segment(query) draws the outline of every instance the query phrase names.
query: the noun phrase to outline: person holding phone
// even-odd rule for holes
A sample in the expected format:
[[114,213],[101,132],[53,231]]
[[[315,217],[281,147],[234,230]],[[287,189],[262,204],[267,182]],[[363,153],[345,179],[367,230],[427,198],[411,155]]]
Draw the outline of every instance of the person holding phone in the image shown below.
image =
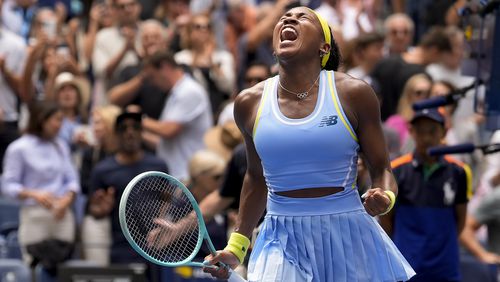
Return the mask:
[[[0,163],[3,160],[5,151],[8,145],[19,137],[20,131],[19,132],[18,122],[20,115],[18,104],[19,98],[24,99],[20,86],[20,77],[22,74],[26,57],[26,45],[22,37],[6,29],[0,25],[0,115]],[[0,15],[2,12],[3,0],[0,0]],[[2,172],[2,168],[0,165],[0,175]]]
[[[397,186],[391,170],[381,124],[378,99],[372,89],[363,82],[336,71],[340,62],[338,47],[325,20],[307,7],[298,7],[287,11],[279,20],[273,31],[273,47],[278,63],[278,75],[245,90],[237,96],[235,103],[235,119],[245,139],[248,166],[243,185],[237,223],[225,249],[206,257],[206,265],[222,262],[234,268],[242,262],[249,246],[252,232],[267,207],[267,212],[249,260],[248,281],[408,281],[415,273],[411,267],[373,217],[389,212],[394,205]],[[362,151],[373,184],[361,201],[356,188],[358,151]],[[207,267],[203,270],[219,278],[227,278],[228,269]]]
[[139,16],[141,12],[141,4],[136,0],[115,0],[111,1],[115,19],[115,25],[110,27],[104,28],[97,32],[95,39],[95,46],[92,55],[92,62],[93,72],[96,79],[94,90],[94,105],[98,106],[108,104],[107,92],[112,86],[112,80],[117,79],[121,70],[128,66],[137,65],[140,59],[137,50],[139,40]]

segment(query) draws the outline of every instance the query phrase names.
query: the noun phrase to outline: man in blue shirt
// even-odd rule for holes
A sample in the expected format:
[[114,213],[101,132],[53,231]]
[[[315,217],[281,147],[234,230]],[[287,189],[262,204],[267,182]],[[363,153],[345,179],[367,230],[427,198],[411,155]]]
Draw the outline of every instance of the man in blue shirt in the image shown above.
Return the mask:
[[381,223],[386,231],[392,238],[399,249],[417,273],[410,281],[440,282],[447,281],[460,281],[458,236],[461,232],[464,226],[467,202],[471,194],[472,176],[468,166],[448,156],[430,156],[426,151],[431,147],[439,145],[445,134],[444,118],[436,109],[427,109],[416,113],[411,122],[411,132],[416,144],[415,152],[403,156],[393,161],[391,165],[398,184],[399,190],[395,208],[387,215],[380,218]]

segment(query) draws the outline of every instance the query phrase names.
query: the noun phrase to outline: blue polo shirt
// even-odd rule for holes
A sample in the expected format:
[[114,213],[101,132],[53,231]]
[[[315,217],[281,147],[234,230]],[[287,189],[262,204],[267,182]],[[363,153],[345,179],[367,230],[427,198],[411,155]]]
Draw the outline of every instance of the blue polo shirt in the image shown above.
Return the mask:
[[472,193],[472,176],[468,166],[448,156],[442,157],[432,166],[427,167],[416,154],[407,154],[393,161],[391,165],[398,184],[399,191],[394,211],[393,236],[393,241],[417,273],[410,281],[423,281],[427,282],[440,281],[460,281],[459,264],[459,252],[457,228],[456,205],[467,203]]

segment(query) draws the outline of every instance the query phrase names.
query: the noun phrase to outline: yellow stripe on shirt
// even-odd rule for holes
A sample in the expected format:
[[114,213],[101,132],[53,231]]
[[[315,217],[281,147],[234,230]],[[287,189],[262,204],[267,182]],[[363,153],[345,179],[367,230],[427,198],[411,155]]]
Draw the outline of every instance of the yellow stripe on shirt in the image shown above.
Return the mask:
[[252,137],[255,137],[255,134],[257,129],[264,105],[266,98],[266,93],[267,93],[271,83],[272,79],[267,79],[269,80],[266,80],[263,92],[261,99],[256,116],[254,123],[253,131],[252,133]]
[[348,131],[353,139],[357,142],[359,142],[357,137],[346,120],[343,113],[340,108],[339,103],[337,100],[336,96],[338,97],[337,93],[335,92],[335,88],[333,87],[333,83],[332,72],[328,70],[328,81],[331,95],[337,112],[341,120],[345,127]]

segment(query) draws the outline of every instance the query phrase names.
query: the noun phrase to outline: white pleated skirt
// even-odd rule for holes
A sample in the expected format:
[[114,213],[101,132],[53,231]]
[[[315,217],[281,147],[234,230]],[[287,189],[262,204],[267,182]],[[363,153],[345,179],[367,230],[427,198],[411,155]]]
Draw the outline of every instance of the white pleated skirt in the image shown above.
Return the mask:
[[283,197],[270,193],[268,199],[268,211],[251,254],[248,270],[248,281],[271,282],[279,281],[294,282],[381,282],[408,281],[415,273],[412,268],[374,218],[367,214],[363,207],[356,191],[317,198],[302,199]]

